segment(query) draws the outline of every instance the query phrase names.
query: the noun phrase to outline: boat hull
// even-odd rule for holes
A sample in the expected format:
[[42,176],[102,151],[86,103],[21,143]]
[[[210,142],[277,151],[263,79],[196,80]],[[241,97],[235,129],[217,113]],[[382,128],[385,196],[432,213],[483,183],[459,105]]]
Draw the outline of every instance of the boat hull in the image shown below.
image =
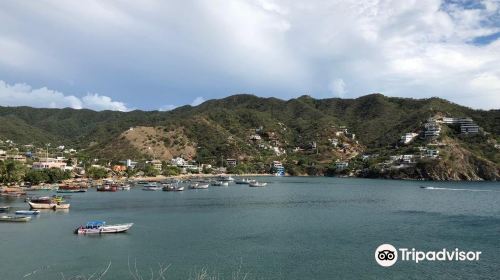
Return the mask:
[[112,225],[102,226],[98,228],[85,228],[81,227],[76,229],[75,233],[80,235],[95,234],[100,234],[117,233],[121,233],[125,232],[133,226],[133,223],[128,223],[126,224],[122,224]]
[[28,211],[30,210],[19,210],[14,213],[17,215],[36,215],[40,214],[40,211],[38,210]]
[[27,216],[0,216],[0,222],[27,222],[31,220],[31,217]]
[[38,203],[28,202],[31,208],[34,209],[51,209],[55,210],[60,209],[68,209],[70,208],[70,204],[66,204],[48,203]]

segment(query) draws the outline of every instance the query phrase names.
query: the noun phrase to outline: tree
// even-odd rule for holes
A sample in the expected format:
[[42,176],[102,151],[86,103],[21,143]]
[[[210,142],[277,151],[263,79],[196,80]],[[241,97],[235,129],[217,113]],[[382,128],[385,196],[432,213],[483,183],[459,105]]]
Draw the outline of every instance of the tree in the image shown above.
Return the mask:
[[108,173],[106,169],[98,167],[90,167],[87,171],[87,176],[93,179],[101,179],[107,177]]
[[150,177],[154,177],[158,175],[159,175],[160,172],[153,166],[149,164],[147,165],[146,165],[142,171],[143,171],[145,176]]
[[1,166],[0,167],[0,171],[1,181],[7,183],[12,183],[20,181],[24,176],[25,170],[24,166],[19,162],[11,160],[8,160],[4,162],[3,161]]
[[49,181],[49,177],[47,173],[43,170],[29,170],[26,174],[24,178],[25,181],[28,182],[33,183],[31,184],[37,185],[41,183],[47,182]]
[[168,176],[175,176],[180,174],[181,172],[180,168],[176,166],[166,166],[163,170],[163,175]]

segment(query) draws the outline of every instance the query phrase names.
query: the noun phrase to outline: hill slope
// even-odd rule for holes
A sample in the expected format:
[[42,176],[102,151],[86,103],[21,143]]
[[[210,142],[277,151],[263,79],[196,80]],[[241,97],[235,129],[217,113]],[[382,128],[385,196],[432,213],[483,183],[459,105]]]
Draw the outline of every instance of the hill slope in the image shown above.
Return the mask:
[[[166,160],[176,156],[195,159],[201,162],[221,164],[223,158],[235,158],[256,168],[264,170],[260,163],[275,159],[285,161],[289,170],[301,174],[324,174],[336,162],[349,161],[356,163],[361,154],[378,154],[381,158],[400,153],[398,141],[403,133],[420,131],[428,118],[438,115],[456,117],[471,117],[481,128],[481,133],[475,136],[463,137],[456,133],[447,134],[442,140],[451,141],[456,147],[450,151],[442,149],[444,154],[466,154],[469,162],[463,176],[436,170],[440,165],[443,170],[453,165],[454,156],[443,157],[440,161],[412,166],[411,171],[401,177],[443,179],[497,179],[500,162],[497,143],[500,135],[500,110],[481,111],[460,106],[439,98],[421,99],[390,98],[379,94],[373,94],[354,99],[342,99],[336,98],[319,100],[306,96],[286,101],[274,98],[261,98],[251,95],[236,95],[218,100],[210,100],[196,107],[184,106],[168,112],[144,111],[121,112],[62,109],[37,109],[26,107],[0,107],[0,139],[10,139],[18,143],[41,145],[48,142],[58,145],[67,145],[82,151],[86,155],[116,160],[131,157],[138,159],[159,158]],[[388,176],[399,177],[392,172],[376,172],[377,176]],[[354,164],[358,170],[370,168],[366,163]],[[421,145],[432,144],[428,142],[416,141]]]

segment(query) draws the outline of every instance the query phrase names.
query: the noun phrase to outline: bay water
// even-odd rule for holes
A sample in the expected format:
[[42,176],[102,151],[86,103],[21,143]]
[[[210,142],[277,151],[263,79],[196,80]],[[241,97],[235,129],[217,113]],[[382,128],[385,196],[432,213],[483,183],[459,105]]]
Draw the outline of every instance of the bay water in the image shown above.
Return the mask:
[[[259,181],[269,182],[266,187],[256,188],[233,184],[228,187],[211,187],[206,190],[186,190],[182,192],[142,191],[139,187],[114,193],[99,193],[92,189],[85,193],[72,194],[70,211],[44,211],[29,223],[0,223],[0,279],[69,279],[76,276],[88,276],[109,268],[102,279],[132,279],[129,270],[138,271],[146,279],[161,266],[167,266],[166,279],[195,279],[203,270],[218,279],[235,279],[237,272],[249,279],[496,279],[500,272],[500,184],[496,182],[433,182],[316,177],[258,177]],[[444,249],[482,252],[479,261],[424,261],[419,263],[398,261],[394,266],[385,268],[378,265],[374,257],[375,249],[386,242],[398,248],[413,248],[423,251],[436,251]],[[134,226],[127,233],[92,236],[73,235],[74,228],[91,220],[104,220],[109,224],[133,222]],[[16,210],[27,209],[27,205],[22,199],[8,200],[0,197],[0,205],[11,205],[11,214]],[[52,195],[52,192],[37,192],[36,195]],[[434,187],[425,190],[421,186]]]

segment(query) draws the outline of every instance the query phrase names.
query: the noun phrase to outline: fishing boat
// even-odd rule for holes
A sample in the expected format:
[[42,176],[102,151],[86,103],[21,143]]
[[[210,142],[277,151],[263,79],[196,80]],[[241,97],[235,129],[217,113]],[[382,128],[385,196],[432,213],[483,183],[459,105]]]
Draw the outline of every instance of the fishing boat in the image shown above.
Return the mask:
[[232,177],[230,176],[226,176],[222,175],[218,177],[218,180],[223,181],[231,182],[236,180]]
[[60,189],[55,192],[60,193],[80,193],[87,192],[87,190],[85,189]]
[[120,189],[118,190],[127,191],[131,189],[130,185],[126,184],[121,184],[118,188]]
[[52,201],[48,203],[37,203],[30,201],[28,203],[32,209],[51,209],[55,210],[62,209],[68,209],[70,208],[70,204],[60,203],[54,202]]
[[220,181],[211,181],[210,185],[211,184],[213,186],[222,186],[222,183],[224,182]]
[[29,216],[21,216],[3,215],[5,216],[0,216],[0,222],[27,222],[31,220],[31,217]]
[[251,179],[241,178],[243,179],[239,179],[235,180],[235,183],[238,184],[247,184],[255,182],[255,180]]
[[36,215],[40,214],[40,210],[19,210],[14,213],[17,215]]
[[8,212],[10,208],[10,206],[0,206],[0,212]]
[[261,183],[259,182],[254,181],[256,182],[253,182],[249,183],[249,186],[252,187],[264,187],[268,184],[264,182]]
[[79,227],[75,229],[74,233],[77,234],[96,234],[115,233],[119,233],[124,232],[131,228],[133,225],[133,223],[120,224],[112,225],[108,225],[103,221],[91,221],[86,224],[87,225],[82,225]]
[[111,185],[107,184],[105,185],[97,186],[96,191],[101,192],[116,192],[118,188],[116,185]]
[[192,183],[190,186],[191,189],[208,189],[209,185],[208,183]]
[[155,183],[149,183],[145,185],[144,186],[142,190],[147,191],[157,191],[162,189],[163,188],[159,186]]
[[163,184],[162,190],[165,191],[175,191],[175,186],[171,184]]

